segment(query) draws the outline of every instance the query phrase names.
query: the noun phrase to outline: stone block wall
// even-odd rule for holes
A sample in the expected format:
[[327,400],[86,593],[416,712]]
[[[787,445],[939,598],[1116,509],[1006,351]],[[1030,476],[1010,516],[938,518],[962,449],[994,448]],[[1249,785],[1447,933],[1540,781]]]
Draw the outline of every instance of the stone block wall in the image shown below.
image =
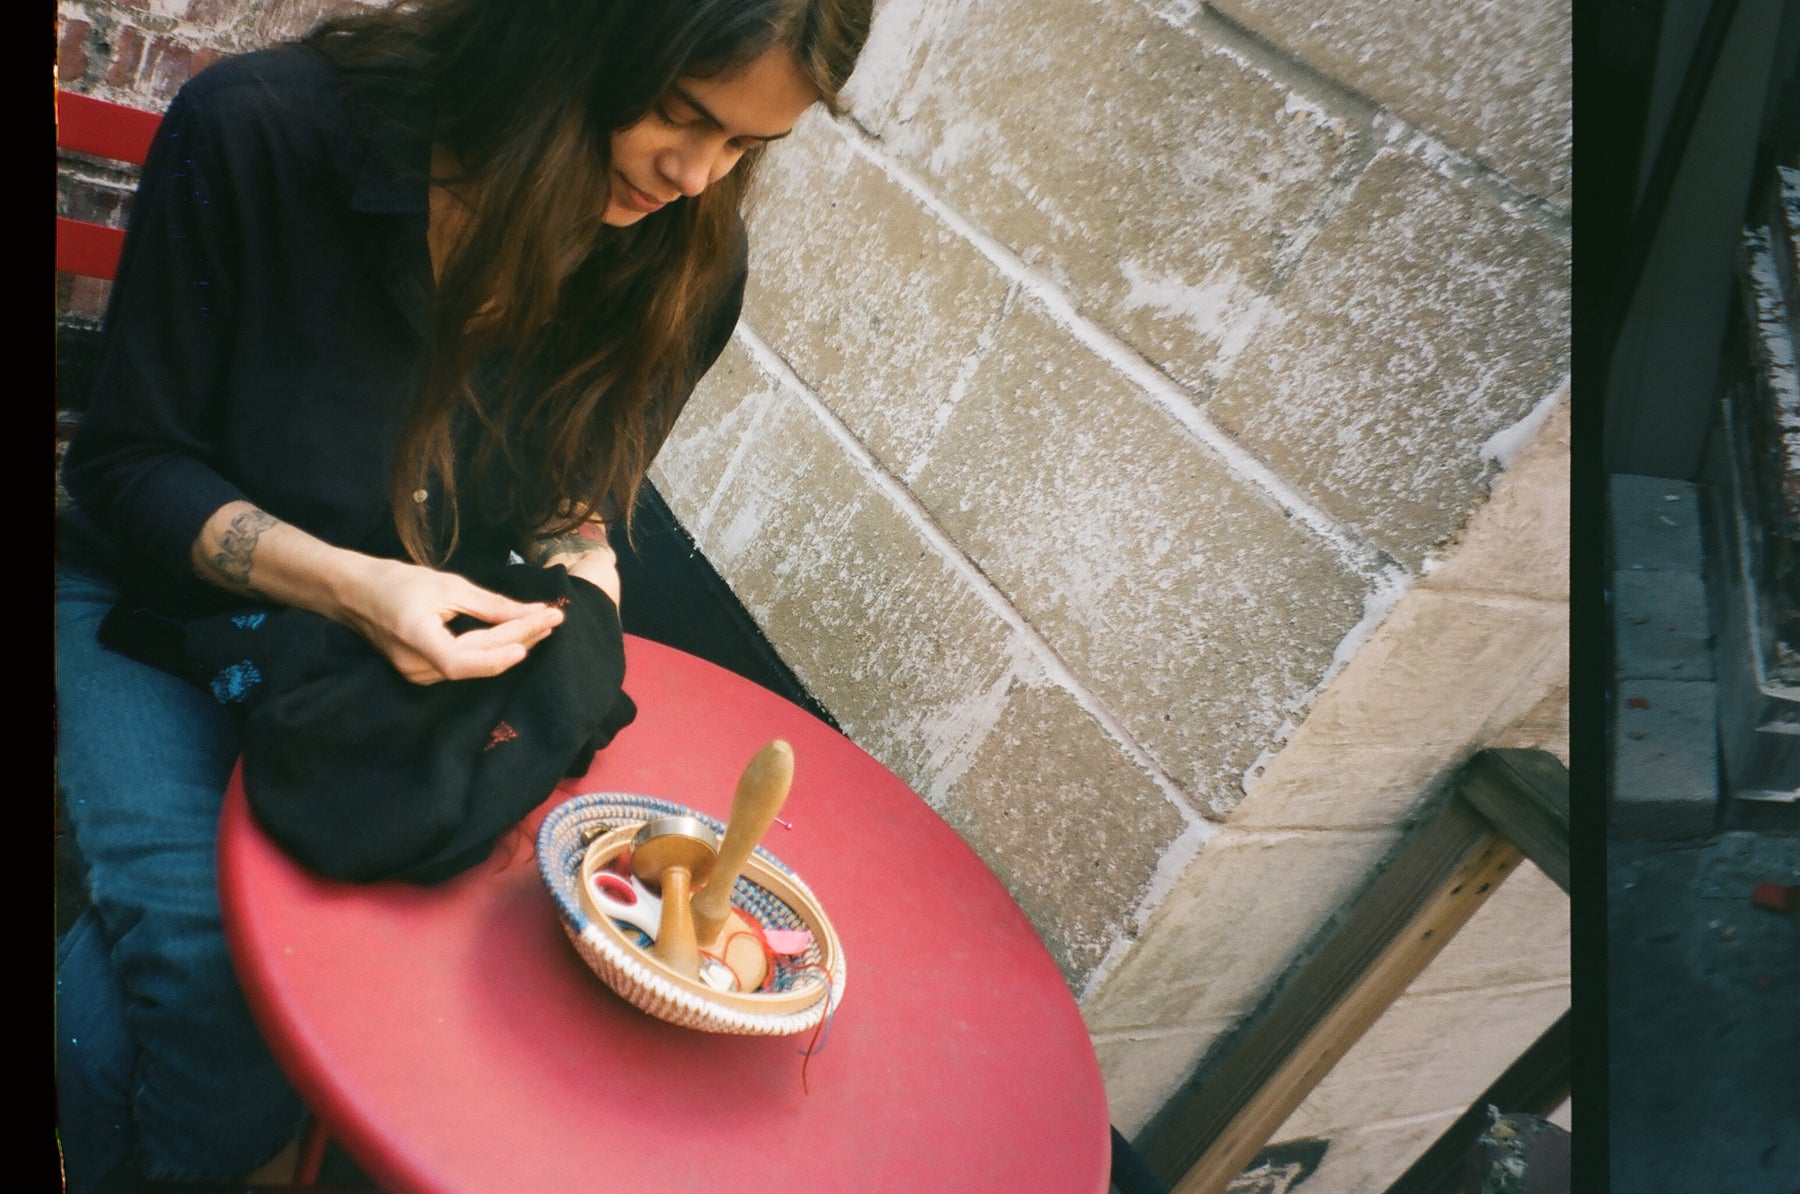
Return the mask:
[[[857,741],[905,777],[995,867],[1044,936],[1084,1005],[1120,1129],[1137,1132],[1231,1037],[1475,748],[1529,744],[1567,757],[1569,15],[1563,4],[1453,2],[1424,14],[1368,3],[885,0],[842,120],[813,115],[769,158],[752,221],[752,282],[744,323],[652,474],[661,490],[797,674]],[[1568,1005],[1567,904],[1555,887],[1528,869],[1507,887],[1279,1134],[1329,1141],[1308,1190],[1381,1189]],[[1399,1069],[1416,1076],[1372,1102],[1353,1093]],[[1447,1041],[1460,1043],[1432,1066],[1415,1059]]]
[[[815,112],[768,157],[752,214],[752,277],[744,321],[660,457],[652,480],[797,676],[855,740],[907,780],[1001,875],[1062,965],[1099,1048],[1115,1124],[1135,1133],[1230,1039],[1468,754],[1485,745],[1541,746],[1567,758],[1569,11],[1551,0],[1449,0],[1426,11],[1357,0],[877,0],[875,29],[839,120]],[[1280,1134],[1330,1142],[1306,1190],[1379,1189],[1567,1004],[1566,904],[1532,871],[1512,879],[1442,958]],[[157,107],[205,56],[286,36],[357,0],[61,0],[59,80],[86,91]],[[1398,1066],[1412,1077],[1373,1102],[1356,1093]],[[1414,1059],[1448,1035],[1470,1046],[1433,1066]]]

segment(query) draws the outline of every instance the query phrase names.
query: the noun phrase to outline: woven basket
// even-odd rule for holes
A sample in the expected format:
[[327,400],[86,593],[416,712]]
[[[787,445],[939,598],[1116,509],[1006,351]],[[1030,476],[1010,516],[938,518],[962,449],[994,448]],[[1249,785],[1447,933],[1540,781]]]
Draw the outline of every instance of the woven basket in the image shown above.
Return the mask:
[[602,863],[628,847],[637,827],[659,816],[694,815],[723,836],[724,823],[698,811],[655,798],[617,793],[596,793],[572,798],[553,809],[543,821],[536,843],[540,872],[557,906],[563,928],[580,956],[612,989],[641,1010],[665,1021],[702,1031],[743,1035],[789,1035],[811,1030],[842,1000],[846,971],[837,935],[819,902],[802,881],[775,856],[758,845],[733,888],[732,906],[767,929],[806,929],[814,941],[800,956],[776,958],[769,990],[756,992],[721,992],[668,967],[648,952],[648,936],[595,912],[583,892],[583,865],[591,850]]

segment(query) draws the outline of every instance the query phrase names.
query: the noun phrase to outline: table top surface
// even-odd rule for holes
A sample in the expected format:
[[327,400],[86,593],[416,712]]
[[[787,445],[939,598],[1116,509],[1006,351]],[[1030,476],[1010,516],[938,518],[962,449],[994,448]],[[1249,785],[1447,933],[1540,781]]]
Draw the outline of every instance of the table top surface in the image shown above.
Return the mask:
[[[566,782],[479,866],[439,886],[339,883],[304,872],[258,831],[235,775],[220,825],[220,879],[228,936],[251,1006],[294,1085],[334,1138],[377,1183],[396,1194],[561,1190],[1069,1191],[1107,1190],[1111,1132],[1099,1068],[1075,1001],[1055,963],[1008,892],[939,815],[881,764],[816,717],[731,672],[662,645],[627,635],[627,688],[640,712],[581,779]],[[606,791],[658,797],[726,818],[739,774],[761,745],[779,736],[795,749],[793,789],[763,845],[806,880],[838,930],[848,978],[843,999],[807,1059],[812,1034],[759,1038],[706,1033],[667,1024],[629,1005],[587,968],[564,933],[533,856],[537,828],[550,808],[575,795]]]

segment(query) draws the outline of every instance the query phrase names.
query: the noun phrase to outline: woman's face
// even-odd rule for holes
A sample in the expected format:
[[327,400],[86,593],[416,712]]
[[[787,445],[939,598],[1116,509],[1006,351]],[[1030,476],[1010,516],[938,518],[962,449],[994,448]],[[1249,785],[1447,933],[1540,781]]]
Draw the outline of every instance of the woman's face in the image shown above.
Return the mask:
[[708,78],[684,78],[642,119],[611,137],[612,188],[601,222],[620,227],[633,224],[680,196],[695,196],[730,171],[747,149],[784,137],[819,95],[785,48],[775,47],[739,71]]

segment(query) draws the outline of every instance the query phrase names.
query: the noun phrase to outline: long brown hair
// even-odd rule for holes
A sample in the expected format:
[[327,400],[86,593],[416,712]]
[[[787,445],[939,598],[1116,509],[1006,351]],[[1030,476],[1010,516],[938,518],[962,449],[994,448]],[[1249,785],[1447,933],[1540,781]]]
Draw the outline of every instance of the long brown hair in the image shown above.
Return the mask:
[[[402,434],[393,471],[391,502],[401,541],[416,562],[441,563],[457,546],[463,502],[473,503],[483,521],[543,534],[566,532],[592,513],[611,511],[628,522],[654,448],[666,433],[667,397],[693,385],[698,325],[729,282],[740,250],[738,214],[762,150],[751,148],[724,179],[623,229],[600,224],[610,173],[610,135],[644,117],[680,77],[715,76],[748,64],[774,46],[787,48],[831,111],[867,36],[871,0],[403,0],[387,9],[327,21],[306,38],[379,97],[384,119],[397,121],[449,151],[459,166],[453,178],[435,178],[468,204],[439,271],[421,390]],[[436,480],[446,499],[435,520],[413,496]]]

